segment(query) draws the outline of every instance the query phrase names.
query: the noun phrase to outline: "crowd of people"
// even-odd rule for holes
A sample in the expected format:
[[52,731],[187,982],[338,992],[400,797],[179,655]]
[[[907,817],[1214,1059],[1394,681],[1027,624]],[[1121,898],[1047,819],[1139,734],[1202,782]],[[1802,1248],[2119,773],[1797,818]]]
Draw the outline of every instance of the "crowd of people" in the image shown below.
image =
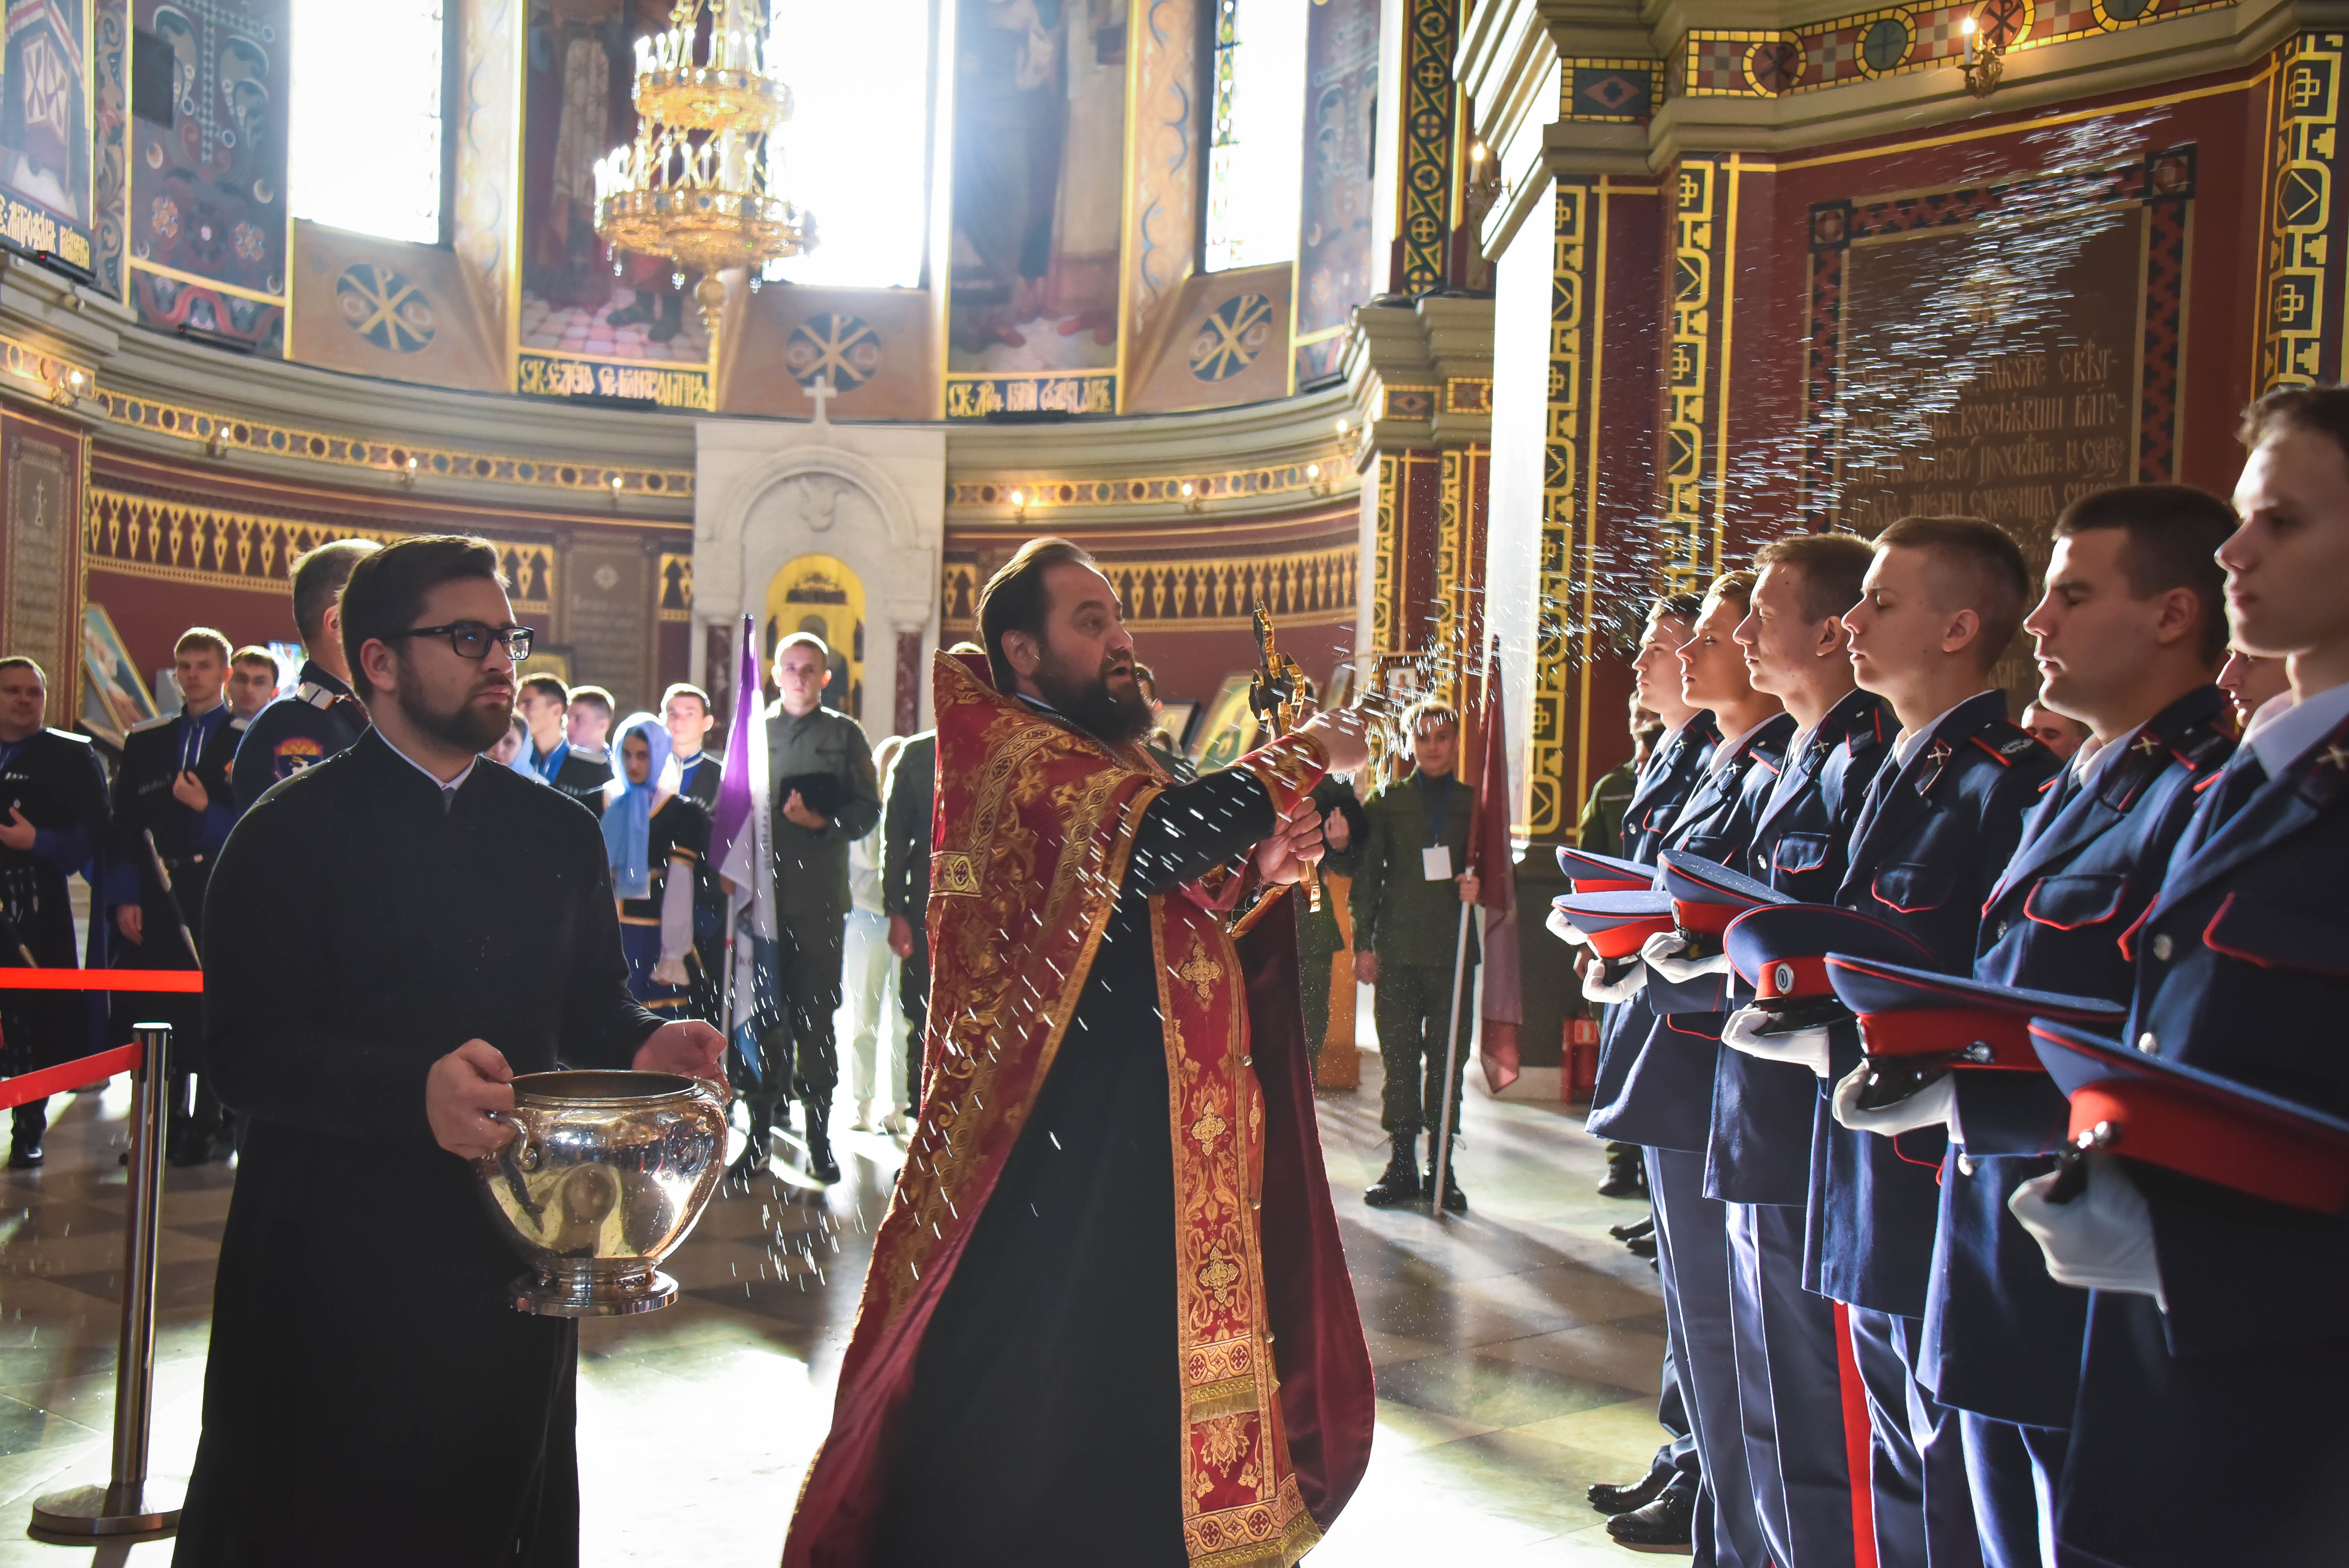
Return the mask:
[[[2233,503],[2181,485],[2133,485],[2077,496],[2058,517],[2042,583],[2006,530],[1975,518],[1908,517],[1874,537],[1798,533],[1764,546],[1749,569],[1653,602],[1635,665],[1635,762],[1598,782],[1552,918],[1604,1020],[1588,1130],[1612,1140],[1607,1193],[1649,1196],[1668,1327],[1660,1416],[1668,1435],[1646,1476],[1589,1492],[1619,1543],[1747,1568],[1992,1568],[2340,1561],[2349,1509],[2329,1481],[2230,1492],[2254,1455],[2289,1452],[2305,1477],[2337,1475],[2345,1449],[2331,1414],[2349,1390],[2342,1212],[2349,1204],[2349,1098],[2332,1034],[2349,991],[2328,899],[2349,834],[2349,389],[2275,391],[2247,411]],[[2019,726],[1992,669],[2023,633],[2039,677]]]

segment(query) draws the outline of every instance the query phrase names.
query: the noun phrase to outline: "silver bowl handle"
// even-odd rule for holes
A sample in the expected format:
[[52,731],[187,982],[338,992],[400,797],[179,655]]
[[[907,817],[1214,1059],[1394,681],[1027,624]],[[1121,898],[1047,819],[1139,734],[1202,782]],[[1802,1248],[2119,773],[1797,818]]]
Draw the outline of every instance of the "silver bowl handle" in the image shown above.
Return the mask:
[[514,1140],[499,1152],[499,1159],[510,1159],[518,1170],[526,1174],[536,1171],[542,1161],[542,1152],[533,1141],[530,1130],[516,1117],[505,1113],[489,1112],[488,1119],[512,1129],[515,1134]]

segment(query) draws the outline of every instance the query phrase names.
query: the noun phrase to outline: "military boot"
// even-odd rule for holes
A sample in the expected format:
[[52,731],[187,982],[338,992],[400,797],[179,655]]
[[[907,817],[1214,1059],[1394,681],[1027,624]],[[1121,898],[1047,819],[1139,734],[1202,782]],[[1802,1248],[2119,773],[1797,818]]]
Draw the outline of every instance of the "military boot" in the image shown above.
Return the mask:
[[[1443,1207],[1445,1212],[1461,1213],[1467,1212],[1467,1202],[1459,1182],[1458,1140],[1455,1136],[1452,1157],[1446,1167]],[[1431,1134],[1428,1165],[1422,1193],[1432,1201],[1434,1197],[1436,1157],[1435,1138]]]
[[760,1101],[745,1100],[749,1114],[748,1138],[742,1152],[728,1169],[727,1174],[735,1180],[746,1181],[767,1171],[771,1150],[770,1130],[771,1109]]
[[827,1108],[814,1099],[802,1101],[806,1123],[807,1173],[819,1182],[828,1185],[839,1181],[842,1173],[830,1145]]
[[1390,1162],[1379,1181],[1365,1191],[1364,1201],[1370,1207],[1385,1209],[1407,1206],[1416,1202],[1421,1195],[1421,1183],[1416,1157],[1417,1133],[1404,1129],[1392,1135]]
[[1606,1146],[1606,1179],[1596,1188],[1599,1196],[1613,1198],[1632,1198],[1644,1195],[1646,1191],[1643,1150],[1636,1145],[1610,1141]]

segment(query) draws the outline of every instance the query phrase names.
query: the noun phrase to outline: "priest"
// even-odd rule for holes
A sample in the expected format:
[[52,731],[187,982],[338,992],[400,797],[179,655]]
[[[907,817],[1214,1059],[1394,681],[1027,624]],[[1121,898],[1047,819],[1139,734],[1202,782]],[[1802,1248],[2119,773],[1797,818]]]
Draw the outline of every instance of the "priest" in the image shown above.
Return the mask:
[[1322,715],[1224,771],[1175,786],[1141,746],[1150,722],[1114,590],[1074,545],[1041,539],[1026,544],[988,584],[979,607],[987,675],[942,655],[935,677],[940,796],[927,921],[932,962],[926,1104],[890,1212],[880,1231],[827,1441],[811,1470],[784,1552],[787,1568],[1121,1564],[1124,1568],[1286,1568],[1317,1542],[1362,1476],[1373,1422],[1371,1370],[1321,1166],[1299,1011],[1293,923],[1277,890],[1234,920],[1247,896],[1293,880],[1321,848],[1313,783],[1367,761],[1358,715]]
[[342,597],[342,640],[373,726],[347,749],[268,789],[232,832],[209,886],[204,1043],[224,1101],[251,1119],[222,1243],[200,1443],[174,1559],[179,1567],[431,1563],[570,1568],[579,1553],[574,1416],[576,1323],[516,1312],[508,1287],[523,1264],[493,1225],[469,1165],[512,1136],[491,1117],[513,1107],[512,1078],[558,1065],[647,1068],[720,1078],[723,1040],[707,1023],[661,1023],[630,998],[604,841],[589,810],[478,756],[507,729],[529,628],[515,624],[492,546],[475,539],[418,536],[360,561]]

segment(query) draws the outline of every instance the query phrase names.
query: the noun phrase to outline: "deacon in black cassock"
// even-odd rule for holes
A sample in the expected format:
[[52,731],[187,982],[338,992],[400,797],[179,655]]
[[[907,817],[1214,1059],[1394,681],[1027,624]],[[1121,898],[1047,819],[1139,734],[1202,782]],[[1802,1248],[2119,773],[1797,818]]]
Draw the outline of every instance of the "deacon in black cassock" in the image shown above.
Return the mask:
[[723,1041],[706,1023],[660,1024],[630,999],[603,837],[586,810],[476,756],[506,728],[527,629],[514,624],[492,546],[475,539],[404,539],[358,565],[343,597],[345,643],[376,727],[346,751],[273,788],[236,827],[210,883],[206,1041],[224,1099],[251,1119],[222,1247],[200,1446],[174,1561],[181,1568],[313,1563],[564,1568],[578,1560],[574,1431],[574,1324],[514,1312],[506,1291],[522,1264],[493,1225],[467,1161],[494,1152],[511,1135],[487,1117],[512,1106],[511,1077],[557,1066],[649,1068],[718,1078]]

